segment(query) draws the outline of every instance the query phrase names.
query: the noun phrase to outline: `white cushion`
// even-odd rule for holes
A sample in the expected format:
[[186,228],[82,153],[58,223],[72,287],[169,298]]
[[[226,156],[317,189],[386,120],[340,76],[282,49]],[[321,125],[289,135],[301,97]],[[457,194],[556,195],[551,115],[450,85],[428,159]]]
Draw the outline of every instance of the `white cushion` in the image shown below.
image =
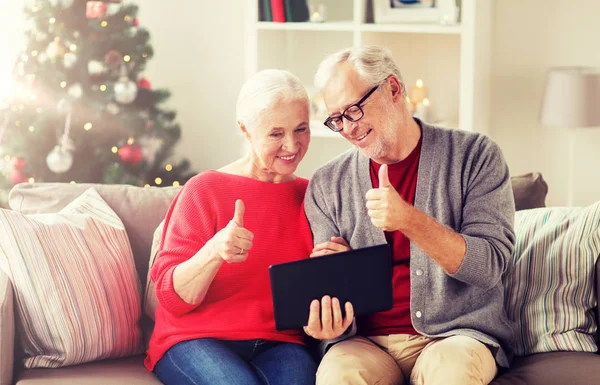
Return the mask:
[[57,213],[28,215],[8,210],[0,210],[0,268],[10,277],[15,292],[16,312],[23,331],[18,336],[25,352],[24,364],[26,368],[67,366],[107,358],[113,358],[139,354],[142,349],[141,332],[137,324],[141,314],[140,284],[135,268],[131,249],[122,221],[93,189],[89,189]]
[[515,355],[521,355],[557,351],[595,352],[597,348],[596,341],[597,326],[594,312],[597,304],[597,296],[594,282],[596,262],[600,253],[600,202],[587,207],[575,208],[557,207],[518,211],[515,217],[516,246],[505,282],[505,302],[509,318],[516,322],[517,329]]

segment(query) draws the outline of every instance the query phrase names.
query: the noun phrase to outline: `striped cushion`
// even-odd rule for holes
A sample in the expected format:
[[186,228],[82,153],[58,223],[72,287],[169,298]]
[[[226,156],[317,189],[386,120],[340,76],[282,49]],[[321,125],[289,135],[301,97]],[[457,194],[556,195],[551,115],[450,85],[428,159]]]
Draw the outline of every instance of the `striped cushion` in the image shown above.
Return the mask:
[[515,355],[526,355],[535,353],[557,351],[572,351],[593,352],[597,350],[595,335],[597,327],[594,312],[597,302],[594,284],[595,264],[600,252],[600,201],[590,206],[581,208],[542,208],[517,212],[515,218],[516,246],[511,265],[506,275],[505,288],[505,303],[509,318],[515,321],[517,328],[515,350]]
[[141,314],[140,282],[135,269],[130,245],[122,222],[95,190],[89,189],[56,214],[27,215],[7,210],[0,210],[0,267],[11,279],[15,293],[16,311],[22,331],[18,334],[25,353],[24,364],[26,368],[67,366],[107,358],[113,358],[137,354],[142,350],[141,332],[137,324]]

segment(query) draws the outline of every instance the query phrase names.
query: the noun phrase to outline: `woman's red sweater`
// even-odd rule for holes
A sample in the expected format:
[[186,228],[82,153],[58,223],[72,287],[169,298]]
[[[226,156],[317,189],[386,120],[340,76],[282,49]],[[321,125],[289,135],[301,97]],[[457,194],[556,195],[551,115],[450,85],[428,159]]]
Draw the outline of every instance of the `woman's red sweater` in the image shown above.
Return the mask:
[[[155,328],[149,344],[145,365],[151,371],[168,349],[181,341],[200,338],[213,338],[227,340],[240,340],[261,339],[297,343],[303,343],[302,330],[276,331],[268,267],[273,264],[308,258],[313,247],[311,231],[303,209],[303,200],[309,181],[300,177],[289,183],[275,184],[215,171],[207,171],[190,179],[175,198],[166,216],[164,228],[156,261],[151,269],[151,278],[156,284],[156,292],[159,304],[155,316]],[[193,305],[184,302],[175,291],[173,285],[173,272],[176,266],[195,255],[207,242],[233,219],[236,199],[242,199],[245,205],[244,226],[254,234],[253,244],[246,261],[238,263],[223,263],[212,282],[201,304]]]

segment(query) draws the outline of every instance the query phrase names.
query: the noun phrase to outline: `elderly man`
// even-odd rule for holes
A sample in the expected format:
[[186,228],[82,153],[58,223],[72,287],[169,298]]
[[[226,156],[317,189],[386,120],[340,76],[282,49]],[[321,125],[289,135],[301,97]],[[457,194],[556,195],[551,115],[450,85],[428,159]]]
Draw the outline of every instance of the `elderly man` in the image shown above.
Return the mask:
[[305,332],[318,339],[329,339],[329,347],[318,369],[317,384],[488,384],[496,376],[497,368],[509,366],[512,328],[504,312],[502,280],[515,240],[513,229],[514,205],[508,169],[499,147],[485,135],[436,127],[413,118],[407,108],[405,86],[389,51],[383,47],[369,46],[349,49],[331,55],[322,62],[315,77],[315,83],[322,93],[329,115],[324,124],[357,147],[330,161],[313,175],[305,199],[305,209],[314,237],[314,256],[388,242],[392,248],[394,305],[391,310],[356,318],[356,325],[349,329],[352,306],[346,303],[346,318],[342,318],[339,301],[328,297],[322,298],[322,311],[315,300]]

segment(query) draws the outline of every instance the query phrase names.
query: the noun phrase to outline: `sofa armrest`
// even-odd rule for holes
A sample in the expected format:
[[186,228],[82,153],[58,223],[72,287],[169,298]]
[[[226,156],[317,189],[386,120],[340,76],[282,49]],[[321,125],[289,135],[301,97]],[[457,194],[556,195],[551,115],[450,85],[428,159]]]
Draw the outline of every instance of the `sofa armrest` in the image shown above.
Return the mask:
[[11,282],[6,274],[0,269],[0,385],[8,385],[12,384],[12,380],[14,368],[14,345],[15,331],[13,301],[13,290]]

